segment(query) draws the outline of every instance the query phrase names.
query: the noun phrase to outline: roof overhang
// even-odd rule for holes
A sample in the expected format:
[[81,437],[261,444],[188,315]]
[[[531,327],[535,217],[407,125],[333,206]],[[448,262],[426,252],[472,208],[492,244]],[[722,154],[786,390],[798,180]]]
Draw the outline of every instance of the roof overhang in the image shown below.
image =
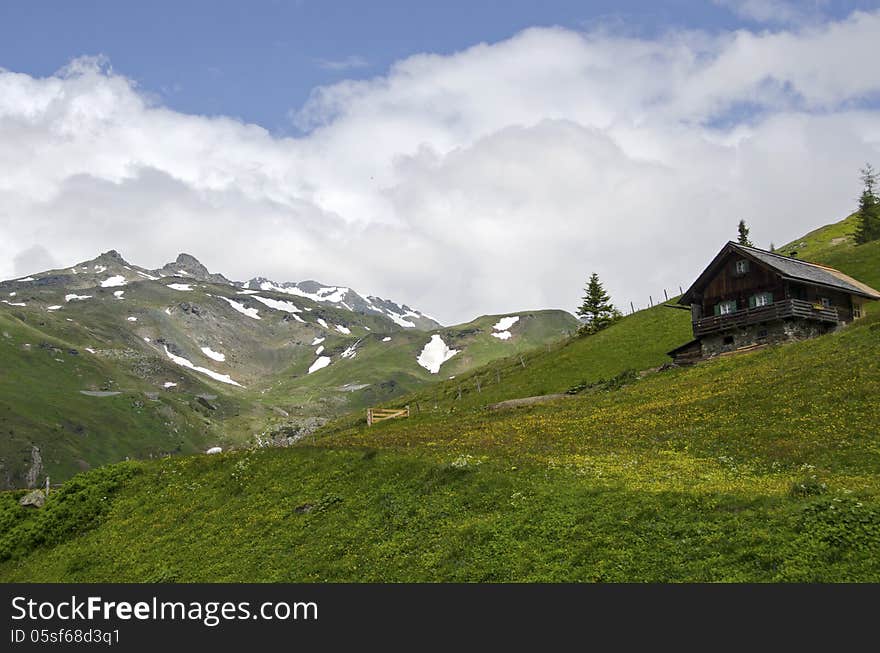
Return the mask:
[[847,284],[849,288],[828,284],[812,279],[793,276],[784,272],[753,255],[748,248],[740,246],[730,240],[718,253],[683,295],[678,300],[677,304],[688,305],[693,304],[694,296],[703,290],[716,273],[724,258],[730,253],[734,253],[766,269],[770,270],[784,280],[815,286],[860,297],[871,300],[880,300],[880,292],[853,278],[833,268],[805,261],[798,262],[819,268]]

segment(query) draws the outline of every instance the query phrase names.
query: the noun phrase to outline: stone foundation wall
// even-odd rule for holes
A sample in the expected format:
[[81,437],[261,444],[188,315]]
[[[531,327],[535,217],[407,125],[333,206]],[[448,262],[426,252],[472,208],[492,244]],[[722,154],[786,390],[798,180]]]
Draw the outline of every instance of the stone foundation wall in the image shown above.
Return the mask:
[[775,344],[811,338],[828,333],[836,329],[836,325],[808,320],[787,320],[778,322],[751,325],[728,332],[706,336],[701,339],[703,357],[709,357],[750,345],[761,344]]

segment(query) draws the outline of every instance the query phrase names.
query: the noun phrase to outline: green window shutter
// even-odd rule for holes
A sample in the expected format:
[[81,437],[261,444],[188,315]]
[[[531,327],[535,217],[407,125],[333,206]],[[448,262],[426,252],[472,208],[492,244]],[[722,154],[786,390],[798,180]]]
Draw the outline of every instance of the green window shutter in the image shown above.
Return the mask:
[[749,308],[754,308],[757,304],[757,295],[754,295],[750,296],[748,301],[749,303]]
[[721,307],[720,303],[719,303],[714,306],[714,315],[718,316],[719,315],[720,315],[721,310],[720,305]]

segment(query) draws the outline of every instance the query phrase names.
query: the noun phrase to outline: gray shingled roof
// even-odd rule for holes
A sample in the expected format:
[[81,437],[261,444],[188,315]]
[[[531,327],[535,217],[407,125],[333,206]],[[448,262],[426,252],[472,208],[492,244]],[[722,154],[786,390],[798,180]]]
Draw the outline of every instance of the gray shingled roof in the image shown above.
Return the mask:
[[880,299],[880,294],[875,290],[835,269],[780,255],[752,247],[743,246],[736,243],[730,243],[734,248],[742,251],[761,261],[787,278],[833,287],[855,294]]
[[724,254],[731,249],[753,259],[777,272],[784,278],[839,289],[845,292],[880,301],[880,292],[841,272],[832,268],[773,253],[753,247],[743,246],[731,241],[727,243],[686,292],[679,298],[678,303],[685,305],[690,303],[693,292],[707,283]]

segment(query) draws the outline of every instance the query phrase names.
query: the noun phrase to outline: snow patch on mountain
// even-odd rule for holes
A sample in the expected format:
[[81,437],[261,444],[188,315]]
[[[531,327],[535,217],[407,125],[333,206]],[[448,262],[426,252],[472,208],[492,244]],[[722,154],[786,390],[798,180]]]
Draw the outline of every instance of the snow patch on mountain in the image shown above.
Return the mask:
[[434,334],[431,339],[424,347],[417,359],[418,364],[426,369],[433,374],[438,373],[441,366],[460,351],[452,349],[443,341],[441,336]]
[[360,344],[361,340],[359,340],[346,349],[341,355],[342,358],[347,359],[352,359],[356,357],[358,345]]
[[101,283],[101,287],[107,288],[108,287],[117,287],[122,286],[127,284],[125,277],[120,275],[116,275],[108,278]]
[[167,287],[178,291],[193,291],[191,284],[173,283],[167,285]]
[[500,340],[506,340],[511,339],[512,335],[509,329],[520,320],[519,316],[509,316],[500,319],[493,327],[493,331],[492,336]]
[[251,318],[259,320],[261,319],[257,309],[246,307],[242,304],[226,297],[218,296],[217,297],[227,302],[232,308],[238,312]]
[[292,303],[292,302],[267,298],[257,295],[252,295],[253,299],[267,306],[276,310],[283,311],[294,314],[302,312],[302,310]]
[[388,310],[384,313],[394,322],[400,326],[407,328],[415,328],[415,323],[408,321],[404,319],[405,315],[397,313],[393,311]]
[[208,357],[216,361],[221,362],[225,362],[226,357],[223,353],[217,352],[213,350],[209,347],[201,347],[201,351]]
[[206,375],[220,382],[239,387],[244,387],[227,375],[220,374],[210,369],[194,365],[192,362],[185,358],[174,354],[169,351],[167,346],[163,346],[166,354],[174,363],[192,370]]
[[324,356],[320,356],[310,367],[307,374],[311,374],[315,372],[328,366],[331,362],[330,357]]
[[334,287],[330,286],[320,287],[314,292],[309,292],[302,289],[295,284],[288,284],[280,285],[268,280],[251,280],[248,284],[248,288],[258,287],[261,290],[278,292],[306,298],[316,302],[339,303],[346,297],[350,290],[348,287]]
[[88,295],[78,295],[74,293],[65,296],[65,302],[76,301],[80,301],[92,298],[94,296]]
[[520,320],[519,316],[508,316],[500,319],[493,327],[494,330],[499,331],[507,331],[515,324]]
[[340,325],[336,325],[335,328],[341,333],[346,335],[350,335],[352,331],[348,328],[344,326]]

